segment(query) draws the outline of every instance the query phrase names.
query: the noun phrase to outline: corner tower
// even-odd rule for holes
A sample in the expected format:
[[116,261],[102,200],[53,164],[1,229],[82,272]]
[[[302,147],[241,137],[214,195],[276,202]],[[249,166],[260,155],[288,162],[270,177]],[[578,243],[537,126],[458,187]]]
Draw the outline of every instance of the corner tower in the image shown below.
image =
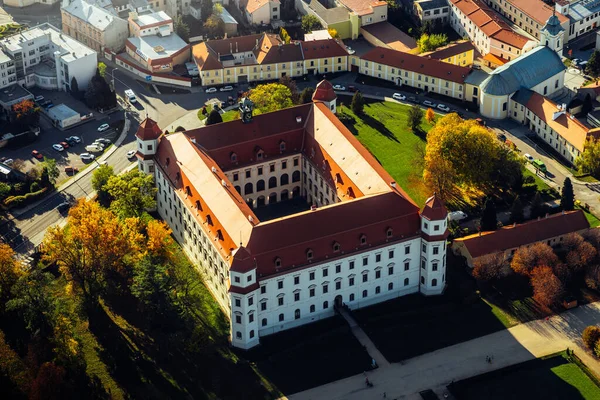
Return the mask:
[[426,295],[434,295],[441,294],[445,288],[446,266],[446,240],[449,234],[447,220],[448,213],[442,200],[434,193],[427,201],[421,213],[421,247],[420,252],[421,256],[420,265],[420,292]]
[[154,156],[156,153],[160,137],[162,133],[157,123],[153,120],[147,117],[144,121],[142,121],[136,133],[137,151],[136,155],[138,160],[138,167],[141,172],[148,174],[154,174]]
[[326,80],[323,80],[317,84],[315,92],[313,93],[312,100],[314,102],[321,102],[325,104],[333,113],[336,113],[336,103],[337,97],[334,91],[333,87],[330,82]]

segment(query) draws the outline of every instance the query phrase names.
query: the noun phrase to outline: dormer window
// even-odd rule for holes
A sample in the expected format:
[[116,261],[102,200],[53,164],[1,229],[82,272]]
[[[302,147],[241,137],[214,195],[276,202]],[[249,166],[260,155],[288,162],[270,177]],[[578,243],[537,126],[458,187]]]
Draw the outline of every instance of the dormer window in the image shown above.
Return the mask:
[[353,198],[355,197],[355,195],[352,187],[348,187],[346,194],[350,197]]
[[218,240],[223,240],[223,235],[221,230],[217,230],[216,236]]
[[230,158],[231,162],[237,162],[238,158],[237,159],[237,154],[233,152],[230,154]]
[[191,191],[190,186],[186,186],[186,192],[187,196],[192,196],[192,195]]
[[365,245],[367,243],[367,239],[366,234],[365,236],[364,234],[360,236],[360,241],[361,245]]
[[210,215],[207,215],[206,218],[207,223],[212,226],[213,224],[212,219]]
[[313,259],[313,251],[310,249],[309,248],[306,252],[307,260],[310,261]]
[[168,156],[166,159],[166,166],[169,166],[170,162],[170,158]]
[[281,267],[281,258],[277,257],[276,259],[275,257],[275,265],[277,268]]
[[333,245],[333,251],[335,252],[339,252],[340,250],[340,244],[336,242]]
[[285,141],[280,141],[279,145],[280,151],[280,152],[284,152],[286,149],[286,145]]
[[196,209],[201,210],[202,210],[200,201],[198,200],[197,199],[195,203],[196,205]]
[[256,159],[259,160],[263,160],[264,156],[264,151],[260,148],[257,147],[255,150],[256,154]]
[[390,228],[389,227],[386,231],[386,236],[387,238],[391,238],[393,234],[393,230]]
[[180,172],[177,172],[176,175],[176,181],[179,181],[181,179],[181,175]]

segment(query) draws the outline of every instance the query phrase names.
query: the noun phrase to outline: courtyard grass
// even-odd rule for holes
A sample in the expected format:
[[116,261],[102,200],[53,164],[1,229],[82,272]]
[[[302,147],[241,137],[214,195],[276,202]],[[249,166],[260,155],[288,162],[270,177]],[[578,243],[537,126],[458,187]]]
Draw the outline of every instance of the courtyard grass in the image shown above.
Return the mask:
[[478,399],[494,400],[507,399],[518,400],[541,399],[574,399],[591,400],[600,398],[600,389],[596,384],[573,360],[573,359],[564,352],[558,354],[522,363],[485,374],[454,383],[449,388],[457,400],[473,400]]
[[[422,132],[418,135],[412,132],[407,125],[407,116],[410,106],[392,102],[368,102],[364,108],[364,116],[356,116],[349,107],[343,106],[338,108],[338,114],[342,115],[341,120],[346,126],[383,166],[386,170],[417,204],[423,205],[428,195],[422,183],[423,165],[423,157],[425,150],[425,134],[434,126],[423,119],[421,126]],[[344,98],[346,104],[350,104],[349,98]]]
[[577,206],[576,209],[581,209],[584,213],[589,223],[592,228],[600,227],[600,219],[593,214],[589,212],[585,209],[581,207]]
[[[230,110],[223,113],[221,115],[223,122],[228,122],[233,120],[236,119],[236,118],[238,114],[238,110],[233,109],[235,110]],[[202,113],[202,109],[201,109],[197,112],[197,116],[200,121],[206,120],[207,116]]]

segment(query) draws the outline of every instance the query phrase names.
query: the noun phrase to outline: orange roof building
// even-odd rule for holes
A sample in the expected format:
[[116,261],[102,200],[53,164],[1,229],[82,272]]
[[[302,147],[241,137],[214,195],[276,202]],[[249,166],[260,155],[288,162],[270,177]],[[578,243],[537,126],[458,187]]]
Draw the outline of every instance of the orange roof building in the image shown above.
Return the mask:
[[[333,315],[335,307],[345,304],[352,308],[358,308],[410,293],[439,294],[444,289],[447,224],[445,207],[436,196],[429,200],[422,213],[413,201],[322,101],[194,130],[160,136],[160,131],[151,120],[145,120],[137,134],[140,170],[154,175],[157,187],[157,210],[191,260],[201,271],[209,288],[230,319],[232,345],[246,349],[258,344],[262,336]],[[330,98],[329,82],[322,81],[315,98]],[[253,106],[246,101],[244,111]]]

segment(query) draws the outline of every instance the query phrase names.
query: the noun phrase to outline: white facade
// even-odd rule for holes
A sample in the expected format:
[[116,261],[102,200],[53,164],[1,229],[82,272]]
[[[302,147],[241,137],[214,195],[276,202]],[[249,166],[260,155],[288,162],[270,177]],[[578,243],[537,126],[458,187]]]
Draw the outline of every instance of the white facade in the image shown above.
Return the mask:
[[14,61],[4,53],[0,51],[0,88],[3,88],[13,84],[17,81],[16,69]]
[[277,0],[271,0],[265,2],[257,8],[250,12],[246,7],[245,12],[247,21],[253,25],[270,24],[272,21],[280,19],[280,2]]

